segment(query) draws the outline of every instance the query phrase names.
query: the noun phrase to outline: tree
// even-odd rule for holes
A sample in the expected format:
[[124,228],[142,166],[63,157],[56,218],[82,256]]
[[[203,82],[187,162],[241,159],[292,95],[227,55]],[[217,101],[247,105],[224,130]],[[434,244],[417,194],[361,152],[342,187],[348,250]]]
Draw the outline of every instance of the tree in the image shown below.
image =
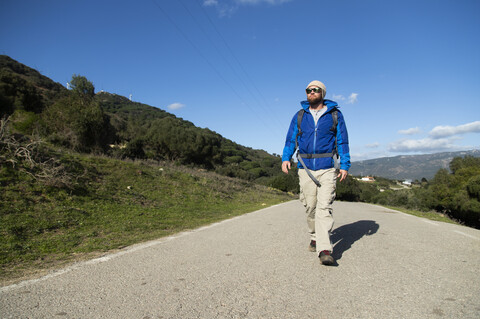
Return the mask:
[[471,156],[465,156],[464,158],[458,157],[453,158],[449,166],[451,171],[454,175],[471,176],[475,174],[480,174],[480,158]]
[[452,217],[462,221],[469,225],[476,227],[480,227],[480,204],[479,200],[480,190],[480,158],[468,156],[464,158],[457,157],[453,159],[450,164],[451,174],[445,169],[439,170],[432,181],[431,185],[428,189],[431,195],[429,204],[431,208],[445,212]]
[[15,74],[6,70],[0,70],[0,104],[1,106],[0,115],[12,114],[16,110],[24,110],[39,113],[43,110],[44,106],[41,96],[36,88],[30,83]]
[[108,144],[114,142],[115,138],[114,130],[110,123],[109,117],[104,113],[98,102],[93,99],[94,85],[84,77],[73,75],[72,82],[73,94],[59,100],[48,108],[42,113],[45,129],[51,141],[70,147],[78,151],[87,152],[100,152],[106,150]]
[[144,141],[140,138],[136,138],[129,142],[128,142],[125,148],[122,153],[122,156],[125,157],[132,159],[140,159],[145,158],[145,153],[143,148],[144,146]]
[[212,132],[206,131],[185,123],[178,119],[169,117],[158,119],[153,121],[145,137],[145,143],[149,145],[156,154],[156,158],[161,158],[178,161],[183,164],[194,164],[201,165],[207,168],[214,168],[215,156],[219,153],[220,143],[220,138]]
[[91,98],[93,98],[95,94],[95,89],[93,83],[89,81],[86,77],[74,74],[71,79],[70,84],[72,91],[84,97]]
[[454,182],[453,183],[454,176],[450,175],[447,169],[440,169],[433,178],[432,183],[430,190],[432,193],[431,202],[432,208],[438,211],[445,211],[450,207],[453,200],[453,196],[454,192],[453,188]]
[[288,174],[283,174],[274,176],[269,179],[269,186],[273,187],[282,191],[287,192],[299,193],[299,186],[297,174],[293,170]]
[[337,179],[336,198],[339,200],[350,201],[354,202],[360,200],[360,186],[358,181],[357,181],[349,175],[348,175],[346,179],[342,182],[338,182],[338,180]]
[[467,185],[467,191],[469,195],[472,199],[476,199],[476,200],[480,201],[480,175],[478,175],[473,177],[472,177],[468,180]]

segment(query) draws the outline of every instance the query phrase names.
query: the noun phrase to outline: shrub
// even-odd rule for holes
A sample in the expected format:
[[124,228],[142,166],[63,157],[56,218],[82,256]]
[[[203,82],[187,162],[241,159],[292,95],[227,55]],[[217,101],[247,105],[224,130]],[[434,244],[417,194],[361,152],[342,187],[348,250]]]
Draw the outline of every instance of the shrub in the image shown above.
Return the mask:
[[340,200],[349,201],[359,201],[361,196],[360,191],[359,182],[349,175],[348,175],[346,179],[344,181],[340,182],[337,181],[336,198]]
[[480,200],[480,174],[469,179],[466,186],[467,190],[468,193],[471,198],[478,200]]
[[12,134],[8,126],[8,119],[0,119],[0,162],[2,169],[2,174],[8,175],[17,171],[23,173],[36,180],[41,181],[44,185],[59,188],[73,189],[74,182],[70,174],[66,170],[63,164],[51,154],[52,152],[46,148],[40,140],[31,138],[17,134]]
[[132,159],[139,158],[137,159],[142,159],[146,157],[143,147],[144,147],[144,141],[141,139],[137,138],[127,143],[126,147],[124,148],[122,153],[122,157],[126,157]]
[[75,150],[85,152],[101,152],[107,149],[107,145],[111,143],[115,140],[115,135],[111,127],[109,119],[103,112],[98,103],[92,100],[87,100],[77,95],[72,95],[62,99],[47,108],[42,114],[46,134],[52,142],[69,147]]
[[432,181],[428,191],[431,196],[429,203],[430,207],[439,211],[443,211],[452,217],[466,223],[468,225],[476,227],[480,227],[480,205],[479,201],[480,189],[480,158],[476,158],[469,156],[463,158],[454,158],[450,164],[450,168],[453,173],[449,174],[447,170],[443,169],[439,170]]
[[286,192],[299,193],[299,184],[297,175],[293,170],[288,174],[283,174],[275,176],[269,179],[267,186],[269,186],[280,190]]

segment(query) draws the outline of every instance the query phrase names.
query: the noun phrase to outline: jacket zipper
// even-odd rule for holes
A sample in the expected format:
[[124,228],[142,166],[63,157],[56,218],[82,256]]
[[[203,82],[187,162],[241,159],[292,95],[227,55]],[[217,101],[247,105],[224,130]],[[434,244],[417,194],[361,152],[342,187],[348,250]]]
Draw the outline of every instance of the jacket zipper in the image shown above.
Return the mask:
[[[317,125],[315,126],[314,137],[314,143],[313,147],[314,145],[313,152],[315,155],[316,151],[316,147],[317,131]],[[316,162],[314,157],[313,159],[313,165],[315,171],[316,169]],[[318,122],[317,123],[318,125]]]
[[[314,135],[314,144],[313,153],[316,154],[316,146],[317,132],[318,126],[322,118],[323,117],[327,114],[328,110],[328,109],[326,110],[318,120],[315,126]],[[313,158],[313,170],[316,170],[316,164],[317,162],[315,158]],[[314,119],[314,123],[315,125],[315,121]],[[313,118],[313,113],[312,116]],[[317,160],[319,160],[318,158]]]

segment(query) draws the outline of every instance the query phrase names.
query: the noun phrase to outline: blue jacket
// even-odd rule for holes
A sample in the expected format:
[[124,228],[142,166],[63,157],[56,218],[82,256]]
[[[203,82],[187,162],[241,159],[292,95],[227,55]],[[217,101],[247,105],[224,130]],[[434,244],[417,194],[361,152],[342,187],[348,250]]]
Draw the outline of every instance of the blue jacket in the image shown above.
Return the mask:
[[[304,154],[314,154],[329,153],[333,151],[335,147],[335,138],[334,133],[330,130],[333,124],[333,119],[331,113],[334,109],[337,109],[338,118],[337,131],[337,138],[338,152],[340,159],[340,169],[348,171],[351,165],[350,159],[347,128],[342,113],[338,110],[338,106],[336,102],[329,100],[324,100],[327,110],[319,119],[316,126],[313,116],[310,111],[308,101],[302,101],[301,104],[305,111],[301,125],[302,135],[298,136],[299,153]],[[285,145],[283,152],[282,161],[290,161],[295,151],[295,138],[298,132],[297,121],[297,111],[291,122],[287,135]],[[302,158],[308,169],[313,170],[326,169],[334,167],[334,160],[330,157],[324,158],[314,158],[310,159]],[[303,168],[299,161],[298,167]]]

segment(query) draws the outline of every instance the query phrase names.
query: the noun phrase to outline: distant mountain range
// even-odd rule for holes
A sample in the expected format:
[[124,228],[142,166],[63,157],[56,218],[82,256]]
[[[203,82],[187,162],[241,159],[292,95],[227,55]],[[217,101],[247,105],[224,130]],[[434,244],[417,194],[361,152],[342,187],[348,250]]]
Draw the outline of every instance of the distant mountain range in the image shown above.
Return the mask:
[[407,179],[418,180],[425,178],[429,180],[434,177],[437,171],[442,168],[449,168],[450,161],[455,157],[462,157],[469,156],[480,157],[480,150],[469,150],[471,151],[448,152],[418,155],[404,155],[353,162],[349,173],[356,176],[378,176],[390,179],[403,180]]

